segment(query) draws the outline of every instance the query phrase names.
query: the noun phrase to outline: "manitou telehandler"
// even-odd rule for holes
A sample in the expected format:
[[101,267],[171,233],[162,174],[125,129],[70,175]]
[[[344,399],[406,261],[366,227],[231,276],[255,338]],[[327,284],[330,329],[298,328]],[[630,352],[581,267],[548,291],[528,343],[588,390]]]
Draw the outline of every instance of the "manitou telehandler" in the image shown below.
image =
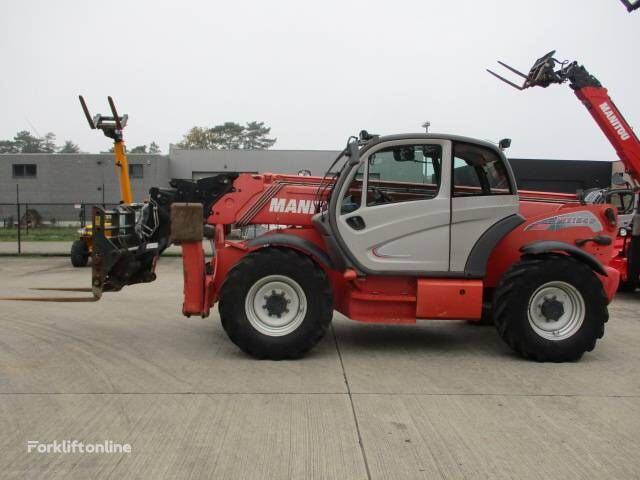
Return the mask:
[[[198,180],[172,180],[170,189],[151,188],[148,202],[121,205],[114,209],[93,207],[92,299],[73,298],[69,301],[98,300],[104,292],[117,292],[127,285],[154,281],[158,257],[172,243],[182,246],[184,287],[183,314],[206,316],[217,302],[223,328],[238,347],[256,358],[282,359],[300,357],[324,337],[336,309],[353,320],[375,323],[415,323],[417,319],[466,320],[479,322],[490,314],[501,337],[514,350],[527,359],[557,362],[575,360],[594,348],[608,319],[608,305],[618,288],[619,272],[610,265],[617,228],[617,211],[613,205],[581,203],[576,196],[517,191],[512,171],[501,149],[490,143],[460,136],[439,134],[371,135],[363,130],[358,137],[351,137],[324,177],[227,172]],[[525,81],[528,86],[550,84],[557,74],[548,55],[534,64]],[[632,137],[631,129],[609,116],[618,114],[605,92],[598,109],[612,125],[612,135]],[[249,240],[234,241],[229,238],[231,228],[265,224],[276,228]],[[563,69],[576,72],[576,94],[604,94],[585,71]],[[636,156],[620,156],[631,171],[640,166]],[[214,254],[205,258],[203,239],[211,242]]]
[[[491,314],[501,337],[521,356],[540,361],[565,361],[578,359],[602,337],[608,316],[607,306],[618,287],[619,273],[609,265],[617,228],[617,210],[608,204],[584,204],[555,194],[527,193],[519,199],[511,169],[501,149],[489,143],[455,135],[417,134],[378,136],[363,132],[349,141],[324,178],[281,174],[225,173],[196,181],[172,180],[170,189],[152,188],[148,202],[107,209],[94,207],[93,298],[132,284],[154,281],[157,258],[171,242],[182,245],[185,293],[182,314],[207,316],[217,301],[223,327],[233,342],[253,357],[275,359],[301,357],[323,337],[336,309],[353,320],[377,323],[415,323],[417,319],[457,319],[478,321]],[[233,241],[227,238],[231,228],[257,224],[281,226],[251,240]],[[547,63],[544,58],[532,68],[527,81],[534,82]],[[206,259],[202,239],[212,241],[214,255]]]
[[[614,203],[622,217],[618,231],[618,237],[615,242],[610,264],[619,271],[621,279],[620,285],[623,290],[631,291],[640,286],[640,213],[636,199],[640,181],[640,141],[613,101],[609,96],[606,88],[578,62],[559,61],[554,58],[554,50],[538,60],[533,70],[527,75],[501,62],[500,64],[517,75],[525,79],[522,85],[516,84],[490,70],[488,72],[519,90],[538,86],[546,88],[550,85],[568,82],[575,95],[587,109],[620,158],[631,181],[625,190],[604,190],[599,193],[593,191],[591,197],[582,197],[583,201],[593,203]],[[616,183],[624,183],[624,178],[619,178]]]
[[[82,94],[79,98],[83,111],[91,129],[99,129],[109,138],[113,139],[114,156],[115,164],[118,170],[119,183],[122,203],[132,203],[132,198],[128,162],[123,137],[123,131],[128,119],[128,115],[118,116],[113,99],[109,95],[108,102],[113,116],[105,116],[98,114],[92,118]],[[75,267],[82,267],[86,266],[91,255],[93,247],[92,234],[92,224],[88,224],[79,231],[80,237],[72,243],[70,254],[71,263]]]

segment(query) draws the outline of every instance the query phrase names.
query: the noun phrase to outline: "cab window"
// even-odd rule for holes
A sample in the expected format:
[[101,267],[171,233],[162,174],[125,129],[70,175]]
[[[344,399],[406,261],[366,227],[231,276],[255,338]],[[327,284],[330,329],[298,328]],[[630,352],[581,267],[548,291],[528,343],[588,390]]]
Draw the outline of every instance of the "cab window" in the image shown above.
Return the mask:
[[454,197],[489,195],[512,194],[512,190],[509,180],[506,167],[499,155],[493,150],[476,145],[461,143],[455,143],[454,148],[452,185]]
[[442,147],[438,145],[399,145],[378,150],[367,158],[367,177],[366,206],[374,206],[393,203],[431,199],[437,196],[440,184],[442,157]]

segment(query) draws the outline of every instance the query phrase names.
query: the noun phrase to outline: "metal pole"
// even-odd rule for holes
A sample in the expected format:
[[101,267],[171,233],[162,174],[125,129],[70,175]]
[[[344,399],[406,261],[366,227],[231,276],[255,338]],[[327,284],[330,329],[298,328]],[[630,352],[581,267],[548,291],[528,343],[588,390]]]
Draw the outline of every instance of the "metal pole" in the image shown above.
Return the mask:
[[16,200],[17,212],[18,222],[17,226],[18,230],[18,254],[21,255],[21,241],[20,220],[21,213],[20,209],[19,188],[19,184],[16,184]]
[[30,220],[29,209],[29,205],[27,202],[25,205],[25,216],[26,234],[28,238],[29,232],[29,226]]

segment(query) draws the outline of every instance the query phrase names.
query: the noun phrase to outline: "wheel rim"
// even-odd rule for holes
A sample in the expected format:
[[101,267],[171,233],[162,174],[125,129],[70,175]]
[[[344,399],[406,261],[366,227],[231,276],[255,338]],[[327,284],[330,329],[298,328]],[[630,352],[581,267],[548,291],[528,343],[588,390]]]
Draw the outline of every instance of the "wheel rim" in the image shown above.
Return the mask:
[[268,336],[284,336],[296,330],[304,320],[307,309],[307,303],[306,296],[301,286],[291,278],[280,275],[271,275],[262,278],[252,285],[245,299],[245,310],[249,321],[256,330]]
[[584,299],[578,289],[572,285],[562,281],[553,281],[541,285],[531,296],[528,307],[528,319],[531,326],[538,335],[548,340],[557,341],[565,340],[575,334],[580,328],[584,320],[586,312]]

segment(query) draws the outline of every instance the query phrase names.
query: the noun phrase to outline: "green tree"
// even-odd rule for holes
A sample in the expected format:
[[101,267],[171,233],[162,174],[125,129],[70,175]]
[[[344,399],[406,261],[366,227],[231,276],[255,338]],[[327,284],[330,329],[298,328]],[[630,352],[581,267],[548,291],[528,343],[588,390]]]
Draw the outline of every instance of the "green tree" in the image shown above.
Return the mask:
[[208,138],[208,129],[201,127],[195,127],[191,128],[183,137],[183,140],[177,144],[178,147],[184,149],[210,149]]
[[140,145],[135,147],[128,153],[147,153],[147,146],[145,145]]
[[0,141],[0,153],[19,153],[20,151],[18,144],[14,141],[10,140],[4,140]]
[[149,146],[149,148],[148,152],[151,154],[160,154],[162,153],[160,148],[155,141],[152,141]]
[[18,132],[14,137],[14,141],[20,153],[42,153],[42,140],[32,135],[29,131],[24,130]]
[[40,149],[42,153],[54,153],[57,148],[55,144],[56,136],[53,132],[48,132],[41,140]]
[[224,124],[218,125],[211,128],[201,127],[194,127],[187,132],[183,137],[182,141],[177,144],[178,148],[189,149],[212,149],[216,150],[249,149],[262,150],[267,149],[275,144],[276,139],[268,137],[271,129],[265,126],[263,122],[250,122],[243,126],[234,122],[225,122]]
[[80,153],[79,147],[68,139],[61,147],[56,146],[56,135],[52,132],[47,133],[44,137],[39,138],[31,134],[29,131],[24,130],[16,133],[13,140],[0,140],[0,153],[52,153],[56,152],[63,153]]
[[63,146],[59,147],[58,149],[58,153],[65,154],[73,154],[80,153],[80,149],[78,145],[74,143],[70,140],[66,140]]
[[249,150],[266,150],[273,146],[277,140],[276,138],[267,138],[272,128],[268,127],[265,127],[264,122],[258,122],[255,121],[247,123],[245,128],[242,148]]
[[210,130],[218,140],[217,144],[219,149],[227,150],[240,149],[243,143],[244,137],[244,132],[245,128],[240,124],[233,122],[225,122],[224,124],[215,126]]

